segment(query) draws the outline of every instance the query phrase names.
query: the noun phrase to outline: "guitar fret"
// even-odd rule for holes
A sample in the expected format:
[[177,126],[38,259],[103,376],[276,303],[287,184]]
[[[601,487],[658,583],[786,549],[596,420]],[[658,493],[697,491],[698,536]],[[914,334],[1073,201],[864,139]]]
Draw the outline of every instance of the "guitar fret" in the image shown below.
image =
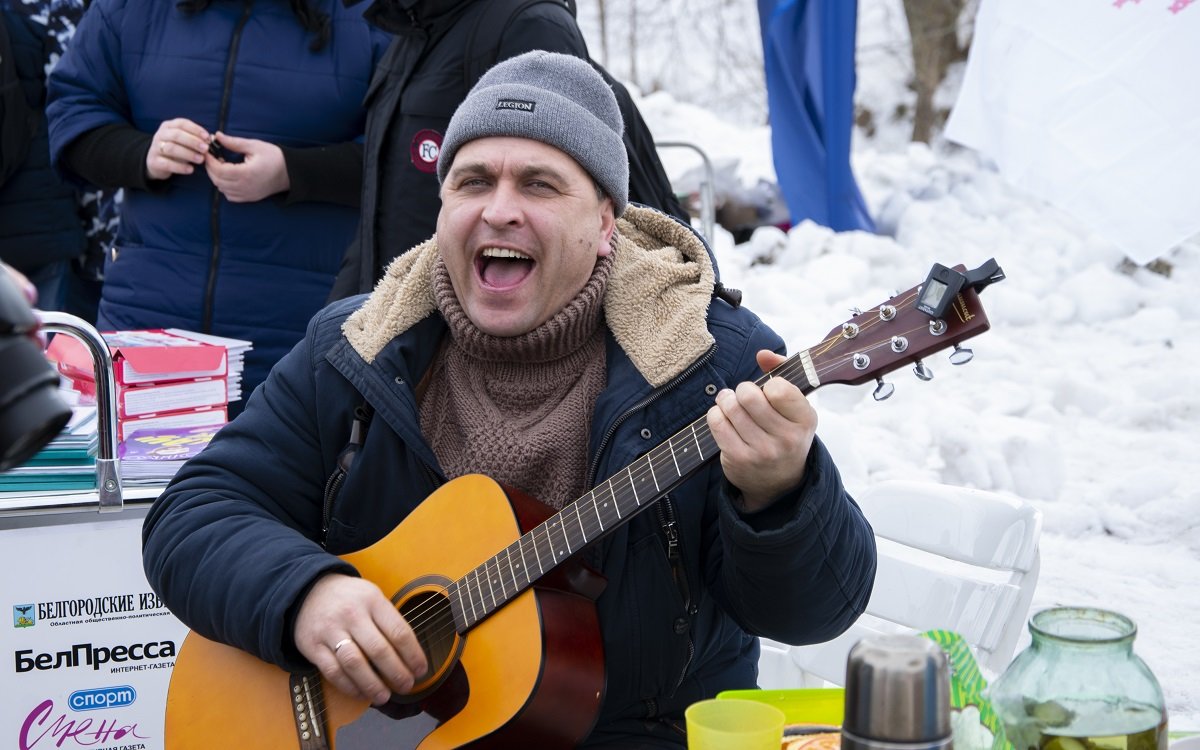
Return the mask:
[[696,433],[696,427],[697,423],[693,422],[691,426],[691,430],[693,438],[695,442],[699,457],[702,461],[704,457],[702,448],[700,445],[698,436]]
[[517,575],[512,563],[512,549],[511,545],[504,552],[506,561],[510,570],[511,579],[514,585],[514,594],[516,593],[517,581]]
[[474,598],[470,589],[469,581],[464,576],[463,583],[465,590],[466,601],[471,606],[471,616],[472,622],[479,620],[479,614],[475,605]]
[[[494,610],[498,605],[494,583],[500,582],[498,580],[494,580],[490,568],[490,562],[485,565],[485,572],[488,577],[489,589],[492,599],[492,604]],[[504,602],[503,589],[501,586],[501,595],[500,602]],[[497,572],[499,564],[496,560]]]
[[600,528],[601,533],[605,530],[603,519],[600,514],[599,506],[596,500],[594,490],[588,494],[591,499],[591,503],[596,515]]
[[478,570],[472,571],[475,582],[476,588],[479,594],[479,601],[481,609],[486,613],[485,599],[479,579],[479,575]]
[[541,561],[540,550],[539,552],[537,541],[535,536],[531,536],[531,541],[533,542],[533,546],[535,553],[535,558],[537,561],[539,569],[539,575],[543,575],[545,571]]
[[579,527],[582,540],[585,545],[588,541],[587,531],[584,527],[579,507],[579,502],[574,503],[576,519]]
[[634,500],[638,507],[640,507],[641,503],[638,496],[632,473],[632,466],[626,468],[625,472],[629,478],[629,485],[633,494]]
[[622,515],[620,511],[620,505],[615,492],[615,488],[611,479],[605,483],[608,486],[612,500],[614,509],[617,515],[618,519],[622,519]]
[[463,607],[461,592],[461,579],[452,583],[447,589],[447,593],[450,603],[452,620],[455,624],[456,630],[463,631],[467,626],[466,613]]
[[531,583],[533,579],[526,559],[526,554],[524,545],[525,537],[521,537],[517,543],[519,554],[519,560],[517,565],[518,569],[522,571],[524,575],[526,584]]
[[650,474],[655,486],[655,490],[659,492],[660,488],[653,464],[653,450],[648,456],[646,462],[650,469]]
[[484,582],[488,583],[489,587],[488,592],[481,592],[481,597],[485,611],[488,610],[487,604],[487,600],[489,593],[492,601],[492,608],[494,611],[495,605],[495,595],[491,585],[491,579],[487,569],[487,564],[485,564],[481,570],[477,569],[477,576],[482,578]]
[[559,533],[568,550],[564,556],[560,549],[555,556],[557,561],[561,558],[572,553],[572,551],[569,538],[562,523],[562,517],[561,514],[552,519],[557,521]]
[[674,438],[673,438],[666,443],[670,452],[673,463],[674,463],[676,475],[682,477],[684,472],[680,470],[678,459],[675,453]]

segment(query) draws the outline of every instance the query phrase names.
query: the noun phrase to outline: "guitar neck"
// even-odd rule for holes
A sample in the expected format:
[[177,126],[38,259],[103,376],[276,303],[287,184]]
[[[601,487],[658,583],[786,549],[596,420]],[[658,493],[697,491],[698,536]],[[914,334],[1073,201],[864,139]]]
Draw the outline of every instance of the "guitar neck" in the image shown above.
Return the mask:
[[[610,533],[677,487],[720,452],[703,416],[536,527],[452,584],[448,590],[456,628],[463,633],[497,610],[584,547]],[[815,389],[816,375],[807,351],[793,356],[756,382],[760,386],[773,377],[785,377],[807,394]]]
[[[456,628],[461,634],[501,607],[588,544],[613,531],[672,490],[720,452],[703,416],[532,530],[452,584],[448,590]],[[858,385],[989,329],[976,289],[966,287],[956,294],[945,318],[933,319],[916,308],[920,287],[914,287],[830,330],[818,345],[793,355],[755,382],[760,387],[772,378],[783,377],[807,395],[819,387],[834,383]]]

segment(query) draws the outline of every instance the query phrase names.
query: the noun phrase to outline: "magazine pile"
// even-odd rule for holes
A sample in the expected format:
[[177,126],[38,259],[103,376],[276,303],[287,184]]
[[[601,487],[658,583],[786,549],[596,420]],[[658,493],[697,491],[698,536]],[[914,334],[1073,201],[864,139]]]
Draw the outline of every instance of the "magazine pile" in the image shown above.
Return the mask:
[[219,426],[184,428],[162,428],[137,430],[119,444],[118,453],[123,486],[131,486],[161,484],[171,479],[186,460],[198,454],[217,432]]
[[30,494],[96,489],[95,463],[98,443],[97,412],[94,406],[72,406],[72,416],[63,431],[25,463],[0,474],[0,492],[15,492]]
[[[112,357],[116,388],[118,454],[123,485],[163,483],[171,478],[183,461],[200,451],[216,431],[227,422],[227,403],[241,399],[241,381],[245,352],[251,348],[251,342],[178,329],[102,332]],[[79,393],[81,404],[95,405],[96,391],[94,364],[84,344],[69,335],[57,335],[47,349],[47,357],[56,365],[67,389]]]

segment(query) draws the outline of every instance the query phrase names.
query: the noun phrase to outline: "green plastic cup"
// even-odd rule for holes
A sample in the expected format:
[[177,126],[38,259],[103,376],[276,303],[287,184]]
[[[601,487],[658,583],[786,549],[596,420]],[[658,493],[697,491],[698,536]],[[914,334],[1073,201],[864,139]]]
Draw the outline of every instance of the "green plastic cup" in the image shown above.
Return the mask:
[[697,702],[688,707],[685,712],[689,750],[779,750],[782,742],[782,736],[785,719],[783,712],[775,707],[760,701],[731,699],[711,699]]

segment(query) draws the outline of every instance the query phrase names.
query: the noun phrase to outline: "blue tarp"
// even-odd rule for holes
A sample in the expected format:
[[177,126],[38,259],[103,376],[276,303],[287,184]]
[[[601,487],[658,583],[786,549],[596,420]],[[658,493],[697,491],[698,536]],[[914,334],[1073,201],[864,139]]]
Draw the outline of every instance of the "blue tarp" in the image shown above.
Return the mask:
[[849,162],[853,113],[857,3],[853,0],[757,0],[762,34],[774,163],[780,188],[787,202],[793,225],[807,219],[839,231],[859,229],[874,231],[874,225],[852,173]]

